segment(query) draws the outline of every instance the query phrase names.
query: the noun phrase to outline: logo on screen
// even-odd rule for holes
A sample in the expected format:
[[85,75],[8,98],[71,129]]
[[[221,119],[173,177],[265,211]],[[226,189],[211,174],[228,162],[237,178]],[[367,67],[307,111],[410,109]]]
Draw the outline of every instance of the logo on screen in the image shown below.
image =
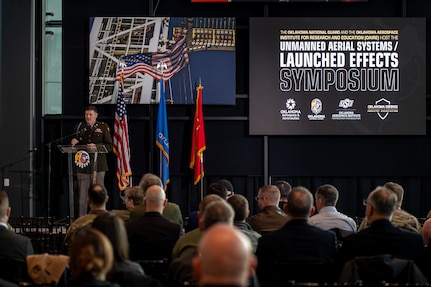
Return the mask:
[[292,110],[296,107],[296,103],[294,99],[290,98],[286,100],[286,107],[288,110]]
[[397,104],[393,104],[388,100],[384,98],[380,98],[382,99],[376,100],[374,105],[368,105],[367,108],[367,112],[372,113],[377,113],[381,120],[385,120],[389,114],[390,113],[398,113],[398,106]]
[[311,110],[315,115],[319,114],[322,110],[322,103],[320,99],[316,98],[311,101]]
[[280,110],[281,118],[284,121],[299,121],[300,119],[301,111],[296,109],[295,110],[296,105],[296,101],[292,98],[288,98],[285,103],[285,105],[286,109],[284,109]]
[[344,109],[350,108],[353,107],[354,102],[355,101],[348,98],[347,98],[340,100],[339,105],[339,107],[340,107]]

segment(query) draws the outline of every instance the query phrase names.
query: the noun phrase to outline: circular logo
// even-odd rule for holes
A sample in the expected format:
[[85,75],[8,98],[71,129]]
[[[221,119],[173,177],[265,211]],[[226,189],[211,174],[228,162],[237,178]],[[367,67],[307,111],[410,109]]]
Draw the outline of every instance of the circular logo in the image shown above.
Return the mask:
[[318,114],[322,111],[322,103],[320,99],[316,98],[314,98],[311,102],[311,111],[315,114],[317,115]]
[[296,103],[294,99],[290,98],[286,100],[286,107],[288,110],[292,110],[296,107]]
[[75,155],[75,163],[78,167],[83,168],[89,165],[90,161],[90,157],[88,153],[88,152],[81,150],[82,151],[78,151]]

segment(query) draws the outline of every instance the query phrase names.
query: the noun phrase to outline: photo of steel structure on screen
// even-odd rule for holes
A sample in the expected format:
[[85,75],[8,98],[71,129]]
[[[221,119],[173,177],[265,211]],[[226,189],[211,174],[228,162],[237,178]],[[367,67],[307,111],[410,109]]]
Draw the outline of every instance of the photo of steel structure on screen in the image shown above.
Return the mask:
[[425,18],[250,18],[249,128],[250,135],[426,135],[426,87],[425,80],[426,68],[425,49],[426,43]]
[[235,18],[227,17],[212,18],[194,17],[94,17],[90,19],[89,58],[89,104],[115,104],[118,93],[122,91],[126,104],[158,104],[160,97],[160,82],[164,83],[164,94],[167,104],[194,104],[196,97],[196,86],[203,85],[203,104],[214,105],[234,105],[236,93],[235,82],[235,63],[236,27]]

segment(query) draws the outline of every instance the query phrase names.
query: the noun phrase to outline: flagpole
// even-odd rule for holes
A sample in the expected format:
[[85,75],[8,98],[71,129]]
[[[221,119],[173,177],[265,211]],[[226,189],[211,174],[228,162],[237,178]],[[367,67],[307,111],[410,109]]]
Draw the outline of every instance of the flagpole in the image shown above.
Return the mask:
[[200,165],[201,176],[200,183],[200,193],[201,197],[200,199],[202,202],[203,198],[203,193],[204,185],[203,180],[204,182],[203,164],[203,153],[201,154]]

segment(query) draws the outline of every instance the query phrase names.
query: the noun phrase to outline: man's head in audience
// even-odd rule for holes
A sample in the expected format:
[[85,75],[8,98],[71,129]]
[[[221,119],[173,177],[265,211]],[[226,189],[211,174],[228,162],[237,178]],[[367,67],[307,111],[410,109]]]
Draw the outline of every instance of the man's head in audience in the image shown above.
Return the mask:
[[210,285],[213,286],[248,286],[249,279],[253,274],[257,265],[257,261],[252,251],[252,247],[249,239],[241,232],[231,225],[223,223],[217,223],[209,228],[204,235],[199,243],[198,250],[198,255],[193,260],[193,268],[195,276],[200,286]]
[[9,205],[9,201],[7,193],[5,191],[1,190],[0,193],[0,222],[2,222],[7,223],[9,219],[10,215],[11,209]]
[[127,209],[130,210],[134,207],[142,204],[143,202],[144,194],[140,186],[133,186],[131,187],[127,187],[125,190],[125,204]]
[[207,195],[214,194],[219,196],[224,199],[226,199],[228,194],[228,190],[227,189],[223,184],[219,183],[215,182],[217,183],[211,183],[208,187],[207,191]]
[[256,200],[257,198],[258,205],[260,210],[263,210],[265,207],[270,206],[278,206],[280,198],[280,191],[277,186],[273,185],[264,185],[259,189],[258,194]]
[[90,210],[106,210],[106,204],[109,198],[106,191],[105,187],[99,184],[92,184],[89,188],[88,193],[88,197],[87,202],[90,208]]
[[401,208],[402,203],[403,199],[404,191],[403,187],[399,184],[394,182],[388,182],[384,184],[384,187],[390,190],[395,193],[397,197],[397,201],[396,208]]
[[289,215],[289,220],[298,219],[308,219],[309,216],[314,213],[313,196],[309,190],[304,187],[300,186],[298,187],[294,187],[288,196],[288,201],[285,205],[285,212]]
[[396,207],[397,201],[397,197],[395,193],[385,187],[379,186],[371,192],[368,197],[365,203],[366,205],[366,215],[369,222],[371,223],[377,220],[385,219],[387,220],[391,220],[392,215]]
[[328,184],[325,184],[318,187],[315,193],[316,207],[319,212],[322,207],[329,206],[336,206],[339,197],[339,193],[336,187],[332,185]]
[[148,188],[149,187],[153,185],[157,185],[163,188],[163,184],[161,180],[157,175],[151,173],[147,173],[143,175],[139,184],[145,196],[146,191]]
[[224,200],[219,196],[214,194],[209,194],[202,199],[199,205],[198,217],[199,219],[199,227],[202,231],[203,229],[203,215],[207,206],[211,203],[215,201],[220,201]]
[[292,188],[292,187],[288,182],[283,180],[280,180],[275,183],[275,185],[279,188],[280,192],[280,202],[287,202],[287,198],[289,193],[291,192]]
[[225,179],[221,179],[216,182],[225,186],[227,190],[227,197],[229,197],[233,195],[234,193],[234,188],[232,184],[229,180]]
[[243,196],[239,194],[234,194],[234,195],[228,198],[227,201],[232,207],[235,213],[235,215],[234,220],[244,222],[249,215],[249,213],[250,213],[248,200]]
[[233,209],[226,201],[222,200],[215,200],[217,201],[210,202],[205,208],[202,219],[202,230],[206,230],[213,225],[217,223],[223,222],[230,225],[233,225],[234,215],[235,214]]
[[146,212],[158,212],[162,215],[163,210],[167,203],[166,195],[165,192],[161,186],[156,185],[152,185],[147,188],[144,199],[144,203],[146,207]]

